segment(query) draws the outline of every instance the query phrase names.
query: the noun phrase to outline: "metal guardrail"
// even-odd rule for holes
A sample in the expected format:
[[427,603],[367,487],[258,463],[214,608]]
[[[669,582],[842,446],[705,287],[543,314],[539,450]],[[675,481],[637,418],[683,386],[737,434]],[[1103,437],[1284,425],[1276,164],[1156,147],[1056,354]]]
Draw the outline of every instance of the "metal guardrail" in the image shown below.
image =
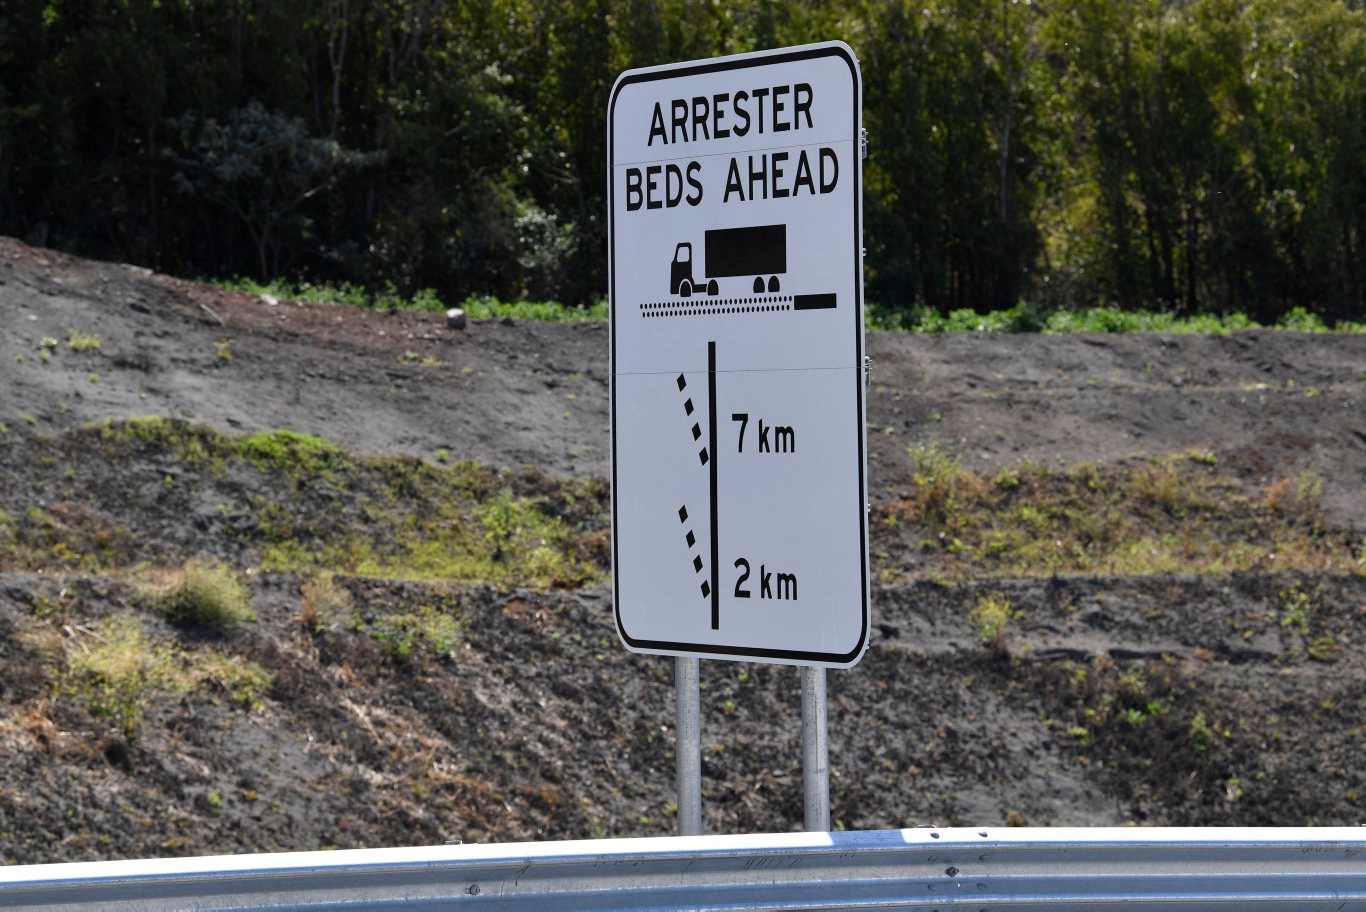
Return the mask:
[[1366,829],[1352,828],[1208,829],[931,829],[470,845],[0,867],[0,908],[135,910],[261,910],[435,908],[522,910],[768,910],[902,909],[1047,910],[1124,906],[1128,909],[1307,909],[1366,910]]

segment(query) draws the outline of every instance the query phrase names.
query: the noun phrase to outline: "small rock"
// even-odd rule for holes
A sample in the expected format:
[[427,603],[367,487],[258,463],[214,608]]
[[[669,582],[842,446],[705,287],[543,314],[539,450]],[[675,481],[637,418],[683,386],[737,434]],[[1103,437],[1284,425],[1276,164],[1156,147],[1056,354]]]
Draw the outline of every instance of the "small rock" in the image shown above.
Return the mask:
[[258,297],[263,303],[269,306],[277,306],[279,303],[279,299],[273,295],[263,293]]
[[455,330],[462,330],[466,328],[467,320],[464,310],[460,308],[452,308],[446,311],[446,319],[448,327]]

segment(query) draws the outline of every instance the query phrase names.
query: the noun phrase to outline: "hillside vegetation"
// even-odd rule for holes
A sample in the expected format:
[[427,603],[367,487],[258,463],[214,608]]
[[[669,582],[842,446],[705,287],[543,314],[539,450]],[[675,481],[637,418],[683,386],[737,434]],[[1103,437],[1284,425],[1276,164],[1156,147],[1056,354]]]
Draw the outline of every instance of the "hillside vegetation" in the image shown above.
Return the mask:
[[[0,241],[0,597],[0,860],[11,863],[350,847],[671,834],[675,829],[672,662],[626,652],[614,632],[610,572],[607,326],[481,318],[456,331],[438,314],[273,299]],[[920,825],[1354,825],[1362,817],[1366,623],[1366,334],[1243,329],[1221,334],[871,333],[867,407],[872,620],[870,648],[857,667],[828,675],[832,817],[835,827],[869,829]],[[786,831],[802,826],[799,675],[791,666],[703,662],[703,809],[708,832]]]

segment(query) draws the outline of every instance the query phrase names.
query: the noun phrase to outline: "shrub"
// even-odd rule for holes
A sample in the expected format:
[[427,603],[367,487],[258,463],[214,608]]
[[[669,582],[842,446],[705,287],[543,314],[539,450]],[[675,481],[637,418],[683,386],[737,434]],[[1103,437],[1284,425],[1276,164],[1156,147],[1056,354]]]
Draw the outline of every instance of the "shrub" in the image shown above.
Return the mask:
[[932,438],[926,442],[908,447],[907,454],[916,464],[912,476],[918,490],[918,496],[926,515],[934,518],[941,522],[947,521],[955,509],[957,490],[965,480],[961,457],[936,439]]
[[249,591],[229,566],[217,561],[202,562],[191,559],[181,569],[157,571],[139,583],[139,596],[155,610],[175,624],[191,623],[219,629],[226,629],[256,618],[249,608],[250,598]]

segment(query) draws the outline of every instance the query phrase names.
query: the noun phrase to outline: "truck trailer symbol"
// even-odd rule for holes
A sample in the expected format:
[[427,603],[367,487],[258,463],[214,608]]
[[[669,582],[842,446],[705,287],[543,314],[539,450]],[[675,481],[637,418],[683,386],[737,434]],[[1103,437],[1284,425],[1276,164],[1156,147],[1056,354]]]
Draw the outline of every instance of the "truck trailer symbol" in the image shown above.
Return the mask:
[[704,235],[705,267],[705,285],[698,283],[693,272],[693,248],[690,242],[677,243],[670,271],[670,293],[689,298],[695,290],[715,297],[719,293],[718,277],[754,276],[753,291],[757,295],[765,292],[776,293],[780,290],[779,275],[786,273],[786,224],[707,230]]

